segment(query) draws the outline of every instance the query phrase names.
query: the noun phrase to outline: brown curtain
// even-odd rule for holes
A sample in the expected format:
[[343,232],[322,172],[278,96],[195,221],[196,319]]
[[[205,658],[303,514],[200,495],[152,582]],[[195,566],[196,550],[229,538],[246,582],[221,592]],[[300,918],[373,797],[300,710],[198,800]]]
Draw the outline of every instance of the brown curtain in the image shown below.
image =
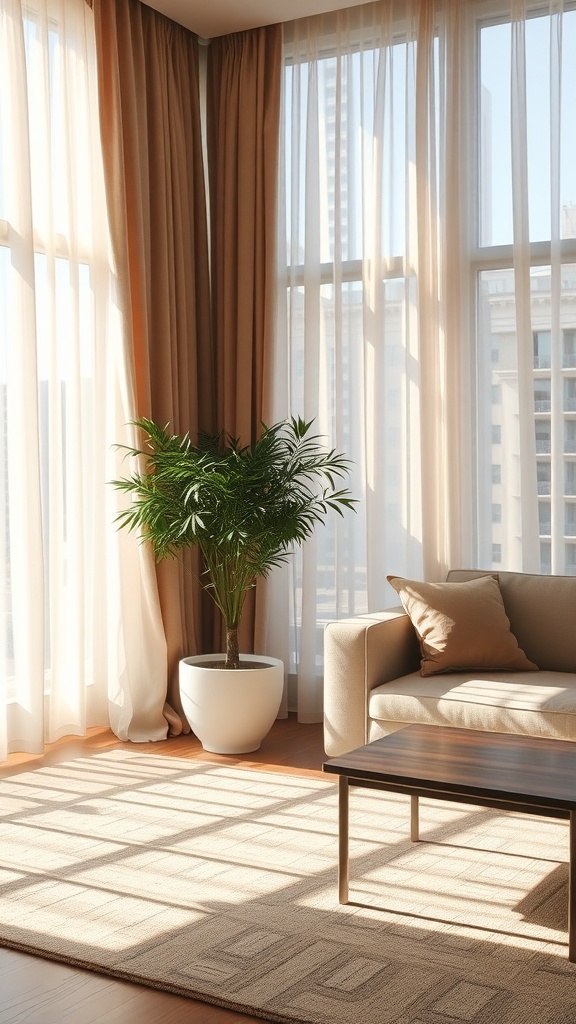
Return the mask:
[[266,359],[272,336],[275,283],[275,231],[280,108],[281,54],[281,27],[277,25],[222,37],[211,41],[208,58],[208,142],[212,228],[212,296],[218,373],[216,402],[218,422],[223,428],[247,442],[254,438],[260,426],[266,377]]
[[[276,25],[213,39],[209,47],[207,81],[207,113],[211,224],[212,304],[217,373],[216,412],[217,426],[247,444],[258,436],[269,385],[269,367],[275,315],[276,271],[276,209],[282,55],[281,25]],[[240,643],[242,652],[254,650],[255,600],[247,601],[241,622]]]
[[[126,344],[132,355],[138,415],[147,415],[163,424],[170,423],[175,432],[215,429],[214,370],[210,317],[208,245],[200,114],[198,37],[136,0],[93,0],[97,43],[100,114],[105,177],[113,249]],[[164,709],[172,733],[180,731],[184,724],[177,684],[178,659],[201,649],[201,610],[203,602],[197,582],[178,563],[170,560],[157,566],[159,594],[168,645],[168,706]],[[194,553],[189,560],[189,569],[197,570]]]

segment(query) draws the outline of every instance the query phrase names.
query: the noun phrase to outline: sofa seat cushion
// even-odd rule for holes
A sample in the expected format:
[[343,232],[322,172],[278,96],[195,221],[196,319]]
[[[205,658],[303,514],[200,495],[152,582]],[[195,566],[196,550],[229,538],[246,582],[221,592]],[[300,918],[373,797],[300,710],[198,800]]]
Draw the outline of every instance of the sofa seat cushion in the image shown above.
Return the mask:
[[532,736],[576,740],[576,676],[570,673],[546,671],[537,673],[509,672],[453,673],[423,678],[418,671],[372,689],[369,699],[369,717],[378,721],[431,724],[487,731],[517,733]]

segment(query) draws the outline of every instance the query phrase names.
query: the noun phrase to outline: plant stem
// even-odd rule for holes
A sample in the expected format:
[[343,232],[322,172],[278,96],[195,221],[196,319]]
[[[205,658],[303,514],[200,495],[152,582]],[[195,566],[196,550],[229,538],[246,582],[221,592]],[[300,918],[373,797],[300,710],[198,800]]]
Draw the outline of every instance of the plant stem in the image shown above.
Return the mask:
[[237,627],[226,627],[226,669],[240,669],[239,648],[238,631]]

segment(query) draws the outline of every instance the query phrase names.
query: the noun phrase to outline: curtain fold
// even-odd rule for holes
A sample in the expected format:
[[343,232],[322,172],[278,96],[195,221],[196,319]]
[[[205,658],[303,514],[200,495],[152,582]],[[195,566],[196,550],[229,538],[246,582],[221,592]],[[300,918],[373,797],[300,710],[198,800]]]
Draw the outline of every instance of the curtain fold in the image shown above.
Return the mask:
[[[208,242],[201,132],[198,37],[136,0],[93,0],[97,43],[102,146],[114,257],[122,308],[124,341],[134,370],[136,414],[149,416],[179,433],[214,429],[214,376],[209,289]],[[157,566],[157,584],[168,648],[167,665],[168,716],[171,734],[188,729],[178,694],[178,659],[202,650],[202,600],[198,579],[198,557],[194,551],[180,562],[166,561]]]
[[[531,269],[528,180],[528,121],[526,53],[526,0],[512,0],[511,11],[510,87],[511,121],[510,155],[511,154],[513,247],[516,334],[517,338],[517,391],[516,400],[518,409],[520,492],[527,495],[535,478],[536,446],[534,426],[534,397],[531,294]],[[540,554],[538,540],[538,506],[534,501],[523,501],[519,513],[518,529],[525,542],[521,567],[528,572],[539,572]]]
[[[269,415],[276,292],[276,215],[282,57],[281,26],[276,25],[213,39],[208,52],[207,89],[208,158],[210,178],[212,301],[216,366],[216,427],[248,444],[259,435],[261,423]],[[247,654],[257,648],[264,653],[274,653],[259,646],[260,608],[266,604],[264,584],[261,580],[246,602],[240,629],[240,649]],[[223,643],[220,622],[216,622],[215,644]]]

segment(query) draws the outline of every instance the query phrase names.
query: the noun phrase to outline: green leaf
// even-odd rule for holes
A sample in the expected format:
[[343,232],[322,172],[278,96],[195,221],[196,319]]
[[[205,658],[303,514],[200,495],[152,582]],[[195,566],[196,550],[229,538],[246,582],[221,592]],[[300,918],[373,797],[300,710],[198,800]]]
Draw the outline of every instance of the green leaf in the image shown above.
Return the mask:
[[267,426],[262,424],[260,438],[250,445],[241,446],[238,439],[226,434],[200,434],[195,445],[188,434],[178,435],[144,417],[132,422],[144,435],[141,449],[118,445],[140,467],[124,478],[112,481],[113,486],[132,498],[130,505],[117,514],[117,527],[134,531],[151,544],[157,560],[177,556],[182,549],[199,546],[205,564],[202,583],[223,614],[227,627],[237,629],[246,595],[258,579],[286,561],[292,549],[306,541],[332,510],[343,516],[345,510],[354,510],[357,502],[347,487],[340,486],[352,469],[347,457],[323,446],[319,435],[310,434],[314,422],[296,417]]

